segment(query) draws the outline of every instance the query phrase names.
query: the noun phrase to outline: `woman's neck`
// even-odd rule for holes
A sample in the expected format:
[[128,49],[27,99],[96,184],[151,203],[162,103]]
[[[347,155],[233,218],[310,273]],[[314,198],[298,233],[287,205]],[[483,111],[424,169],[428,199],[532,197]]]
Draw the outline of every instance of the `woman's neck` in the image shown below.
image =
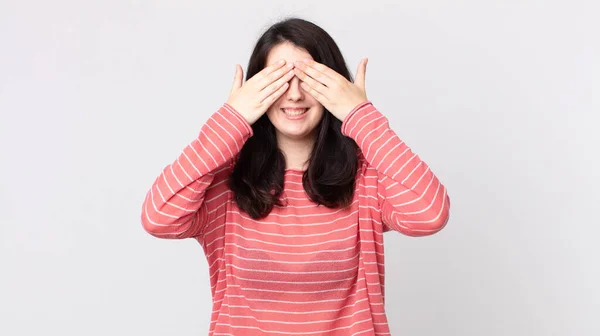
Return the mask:
[[281,137],[278,140],[278,145],[282,152],[283,152],[286,159],[286,169],[307,170],[308,160],[312,152],[313,147],[314,143],[314,138],[309,138],[298,140]]

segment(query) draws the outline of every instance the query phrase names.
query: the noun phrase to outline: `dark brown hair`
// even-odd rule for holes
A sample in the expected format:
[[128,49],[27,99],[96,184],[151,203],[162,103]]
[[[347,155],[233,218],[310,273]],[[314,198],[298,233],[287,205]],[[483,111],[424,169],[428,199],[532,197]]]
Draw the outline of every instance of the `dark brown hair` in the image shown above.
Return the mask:
[[[265,113],[252,125],[253,135],[246,141],[237,158],[228,184],[234,195],[234,199],[240,209],[246,212],[254,219],[259,219],[268,215],[275,204],[282,206],[280,198],[283,188],[286,163],[283,152],[278,148],[275,129]],[[354,140],[341,134],[341,121],[324,108],[324,114],[317,127],[316,140],[308,162],[308,167],[302,178],[304,188],[311,200],[330,208],[343,207],[347,206],[352,202],[358,165],[358,147]],[[258,40],[249,60],[246,76],[247,80],[263,69],[268,55],[272,48],[287,41],[307,51],[315,61],[324,64],[352,82],[352,78],[341,52],[331,36],[321,28],[313,23],[299,18],[288,18],[269,27]]]

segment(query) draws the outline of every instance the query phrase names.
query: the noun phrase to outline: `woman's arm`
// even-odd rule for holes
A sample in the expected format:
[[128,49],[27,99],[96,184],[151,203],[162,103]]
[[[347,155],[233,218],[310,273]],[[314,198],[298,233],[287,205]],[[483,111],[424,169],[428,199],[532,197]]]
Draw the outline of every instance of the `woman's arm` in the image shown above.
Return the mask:
[[446,224],[449,218],[450,201],[447,191],[425,162],[420,159],[397,135],[389,126],[387,118],[376,109],[371,102],[367,101],[355,107],[344,120],[342,126],[342,133],[354,139],[359,146],[368,163],[378,171],[378,189],[380,209],[382,213],[382,219],[387,228],[383,231],[395,230],[410,236],[424,236],[433,234],[441,230]]
[[155,180],[147,194],[142,206],[141,220],[145,231],[158,238],[177,239],[193,237],[200,235],[207,223],[211,222],[211,217],[215,210],[225,198],[217,198],[210,202],[205,201],[206,192],[209,187],[215,183],[215,176],[220,172],[227,169],[233,158],[241,149],[246,140],[253,135],[252,128],[244,118],[228,104],[224,104],[207,121],[202,127],[197,138],[187,145],[174,162],[166,166]]

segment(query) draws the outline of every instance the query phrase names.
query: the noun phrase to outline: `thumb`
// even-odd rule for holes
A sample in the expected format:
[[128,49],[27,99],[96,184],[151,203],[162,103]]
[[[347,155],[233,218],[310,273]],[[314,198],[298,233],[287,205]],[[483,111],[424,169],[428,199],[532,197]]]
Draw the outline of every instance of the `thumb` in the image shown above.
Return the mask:
[[243,80],[243,69],[237,63],[236,65],[236,70],[232,86],[231,91],[232,92],[238,89],[242,86]]
[[365,58],[360,62],[357,69],[357,73],[355,81],[355,84],[364,91],[365,89],[366,68],[367,63],[369,58]]

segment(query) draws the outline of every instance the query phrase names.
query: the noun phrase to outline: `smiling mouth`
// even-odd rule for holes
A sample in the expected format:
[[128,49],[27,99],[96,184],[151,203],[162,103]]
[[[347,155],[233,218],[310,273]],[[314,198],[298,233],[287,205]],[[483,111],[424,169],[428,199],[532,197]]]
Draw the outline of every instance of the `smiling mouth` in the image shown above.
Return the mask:
[[292,116],[297,116],[301,115],[305,113],[310,109],[308,108],[284,108],[280,109],[287,115]]

